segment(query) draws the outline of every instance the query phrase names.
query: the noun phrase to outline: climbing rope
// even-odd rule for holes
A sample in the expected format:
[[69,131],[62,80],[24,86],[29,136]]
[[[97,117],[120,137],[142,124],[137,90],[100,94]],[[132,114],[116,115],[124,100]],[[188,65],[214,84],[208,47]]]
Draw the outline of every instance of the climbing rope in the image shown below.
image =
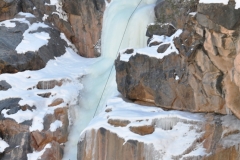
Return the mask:
[[[138,4],[135,8],[131,15],[130,16],[127,22],[127,24],[124,31],[120,44],[118,48],[118,49],[115,59],[116,61],[116,57],[117,58],[119,54],[120,48],[122,44],[126,31],[129,24],[130,20],[135,12],[139,6],[141,4],[142,0],[140,0]],[[96,109],[94,113],[93,118],[95,117],[97,111],[101,101],[107,85],[109,81],[112,71],[114,67],[114,62],[112,66],[109,74],[105,85],[100,98]]]

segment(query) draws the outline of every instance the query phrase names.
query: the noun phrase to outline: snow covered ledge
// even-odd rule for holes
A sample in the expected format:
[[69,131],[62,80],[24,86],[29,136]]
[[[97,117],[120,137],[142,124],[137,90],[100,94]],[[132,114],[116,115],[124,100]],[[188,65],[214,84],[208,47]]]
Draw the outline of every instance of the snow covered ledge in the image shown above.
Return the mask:
[[[92,155],[91,159],[98,159],[103,156],[109,159],[112,155],[116,159],[124,159],[128,156],[128,159],[141,159],[144,157],[149,157],[145,159],[163,159],[180,158],[192,156],[202,156],[207,154],[203,147],[203,143],[198,141],[204,133],[202,130],[202,125],[204,122],[204,116],[200,114],[192,114],[187,112],[175,111],[165,111],[159,108],[148,106],[142,106],[137,104],[126,102],[121,97],[116,97],[109,100],[105,109],[105,111],[92,120],[88,127],[82,132],[78,147],[78,159],[86,159],[87,155]],[[114,150],[118,150],[120,154],[114,155],[115,154]],[[131,152],[135,152],[137,154],[131,154]]]
[[[126,49],[121,51],[120,54],[120,60],[123,61],[128,62],[130,58],[130,57],[134,56],[138,53],[139,54],[146,55],[150,57],[154,57],[158,59],[162,59],[166,56],[172,53],[174,53],[178,54],[179,52],[176,48],[174,44],[174,38],[179,37],[179,36],[182,32],[181,28],[180,30],[179,28],[173,35],[169,37],[164,35],[158,36],[159,35],[154,35],[149,43],[150,44],[154,42],[160,43],[158,44],[160,45],[148,46],[144,48],[136,49],[132,49],[132,53],[126,53]],[[168,45],[168,47],[164,50],[162,51],[157,48],[165,46]]]
[[[237,151],[240,144],[239,136],[240,120],[231,115],[223,116],[211,114],[201,114],[178,111],[165,111],[159,108],[143,105],[136,104],[124,101],[121,97],[116,97],[109,100],[104,111],[92,120],[88,127],[81,133],[81,137],[78,146],[78,159],[84,160],[87,159],[101,159],[101,157],[118,159],[146,159],[157,160],[161,159],[165,160],[174,159],[187,159],[200,158],[200,159],[212,157],[226,156],[228,154],[228,150]],[[232,123],[236,125],[229,125]],[[212,138],[213,134],[215,138]],[[215,148],[212,146],[218,146]]]

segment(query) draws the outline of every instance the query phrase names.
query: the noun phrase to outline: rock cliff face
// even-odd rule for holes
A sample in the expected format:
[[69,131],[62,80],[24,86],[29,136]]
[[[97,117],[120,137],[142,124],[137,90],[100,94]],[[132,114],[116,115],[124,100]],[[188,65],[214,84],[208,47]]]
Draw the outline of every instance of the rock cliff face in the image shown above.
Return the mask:
[[[62,55],[66,52],[64,48],[68,46],[64,39],[62,39],[60,32],[56,29],[45,23],[42,23],[38,21],[37,17],[29,14],[29,17],[22,12],[17,14],[14,18],[6,21],[0,22],[0,73],[15,73],[19,71],[30,70],[35,70],[43,68],[49,60]],[[24,45],[28,43],[32,43],[32,47],[33,46],[39,45],[35,43],[42,43],[41,33],[42,34],[46,35],[46,41],[47,41],[46,45],[43,45],[38,48],[29,47]],[[37,33],[39,36],[37,37]],[[19,50],[16,48],[20,48]],[[36,40],[34,41],[30,40]]]
[[86,0],[77,1],[75,0],[66,0],[62,2],[64,4],[63,8],[68,14],[69,19],[69,23],[71,24],[74,35],[71,39],[72,41],[78,49],[78,50],[80,54],[81,55],[85,57],[95,57],[100,55],[101,35],[103,16],[106,4],[105,5],[105,0],[90,0],[92,1]]
[[[213,112],[223,114],[227,114],[231,111],[240,119],[240,111],[238,106],[240,105],[238,62],[239,60],[239,31],[240,27],[239,22],[240,9],[235,9],[234,2],[227,5],[219,4],[201,4],[193,3],[197,12],[188,12],[195,11],[191,2],[187,7],[186,4],[181,5],[177,2],[172,1],[171,7],[185,6],[185,8],[191,8],[179,15],[186,15],[179,23],[175,21],[175,27],[182,28],[182,33],[179,37],[175,37],[173,41],[177,50],[160,59],[141,54],[136,54],[130,57],[129,62],[123,61],[119,57],[116,63],[118,90],[126,97],[133,100],[139,100],[148,101],[154,103],[158,106],[170,109],[185,110],[193,112]],[[175,19],[176,13],[166,12],[171,9],[168,0],[157,5],[155,9],[157,17],[171,17],[162,22],[170,22]],[[163,54],[166,50],[163,46],[162,42],[151,40],[149,46],[157,47],[159,54]],[[163,35],[162,31],[167,30],[162,26],[157,25],[149,27],[148,32]],[[170,27],[168,33],[172,32]],[[151,34],[147,35],[152,38]],[[165,10],[161,10],[164,6]]]
[[[117,96],[107,104],[105,112],[101,113],[85,130],[81,136],[78,146],[78,160],[102,159],[115,160],[132,160],[187,159],[221,160],[240,159],[240,121],[234,115],[240,118],[240,53],[239,42],[240,24],[240,9],[235,9],[235,0],[229,0],[228,5],[218,4],[199,4],[197,0],[160,0],[155,7],[155,13],[158,23],[149,26],[146,34],[149,38],[148,47],[150,54],[140,49],[128,49],[119,56],[115,63],[116,67],[118,89],[124,97],[135,102],[128,102]],[[68,139],[69,129],[71,122],[69,107],[78,103],[79,90],[83,87],[78,82],[86,72],[85,65],[94,64],[88,62],[76,70],[76,66],[87,61],[76,56],[69,46],[70,45],[61,32],[75,45],[80,55],[87,57],[95,57],[100,56],[102,20],[107,0],[63,0],[59,1],[45,0],[1,0],[0,5],[0,125],[0,143],[8,144],[3,148],[0,144],[0,159],[7,160],[45,159],[58,160],[63,158],[64,146]],[[44,69],[37,73],[24,70],[37,70],[45,67],[48,61],[49,67]],[[31,50],[33,45],[44,43],[36,49]],[[143,105],[149,102],[157,107]],[[191,113],[174,110],[181,110],[200,113]],[[41,39],[40,43],[34,43],[37,39]],[[56,57],[56,61],[49,62]],[[27,41],[28,45],[24,45]]]
[[[97,159],[101,160],[106,159],[123,160],[150,160],[171,159],[176,160],[180,159],[187,160],[189,159],[194,160],[231,160],[239,159],[240,154],[239,149],[240,142],[238,138],[240,136],[239,131],[239,127],[240,121],[235,116],[231,115],[224,116],[211,114],[198,114],[174,111],[166,111],[158,110],[149,106],[145,106],[118,101],[118,103],[109,103],[104,114],[99,115],[95,126],[93,122],[82,135],[78,145],[78,160],[86,160]],[[119,113],[125,113],[124,118],[117,119],[114,115],[119,115]],[[135,114],[128,114],[128,112],[133,113]],[[99,121],[101,125],[98,125]]]
[[10,19],[14,17],[20,11],[32,13],[41,20],[54,24],[60,31],[64,33],[69,40],[76,46],[80,55],[86,57],[96,57],[100,55],[100,47],[101,43],[100,41],[102,25],[103,14],[106,5],[104,0],[96,0],[86,1],[88,0],[80,1],[72,0],[66,1],[68,0],[57,1],[53,3],[49,0],[12,0],[8,1],[0,1],[0,21]]

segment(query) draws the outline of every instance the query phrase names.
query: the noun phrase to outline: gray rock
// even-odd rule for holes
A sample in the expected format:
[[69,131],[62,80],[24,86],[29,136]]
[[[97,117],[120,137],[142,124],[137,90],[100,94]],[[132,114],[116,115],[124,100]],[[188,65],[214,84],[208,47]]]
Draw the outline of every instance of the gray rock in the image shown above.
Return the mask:
[[[240,112],[239,89],[240,87],[239,76],[236,70],[239,70],[239,56],[237,56],[239,37],[239,31],[240,25],[239,21],[240,9],[236,10],[234,4],[229,2],[229,5],[217,4],[201,4],[175,0],[160,2],[155,8],[156,17],[163,16],[171,16],[161,22],[172,23],[183,30],[182,34],[174,39],[174,43],[179,52],[179,55],[171,54],[161,59],[154,58],[143,55],[137,54],[131,57],[128,62],[121,61],[118,58],[115,63],[117,74],[117,82],[119,92],[128,99],[145,101],[155,103],[156,106],[162,107],[170,109],[185,110],[193,112],[213,112],[227,115],[230,109],[240,119]],[[160,46],[157,52],[162,52],[166,50],[167,46]],[[196,4],[198,8],[196,15],[189,15],[189,12],[196,11]],[[179,13],[179,9],[184,11]],[[159,32],[163,30],[160,27]]]
[[[235,28],[238,24],[239,26],[240,16],[240,9],[235,10],[235,5],[229,4],[230,5],[216,4],[206,4],[200,3],[202,4],[199,4],[197,9],[198,13],[202,14],[206,16],[215,23],[224,27],[230,30]],[[201,20],[203,16],[197,15],[198,17],[198,21],[200,18]],[[209,25],[211,23],[207,22],[209,23],[205,23],[203,26]],[[206,20],[208,19],[204,18],[206,22]]]
[[68,20],[64,20],[56,14],[57,10],[55,5],[45,5],[45,3],[50,4],[50,0],[24,0],[21,4],[23,12],[30,12],[36,16],[40,19],[42,19],[44,15],[48,15],[48,17],[45,21],[52,24],[65,34],[68,39],[75,45],[78,50],[78,52],[81,56],[88,57],[97,57],[100,55],[98,47],[91,47],[97,45],[99,41],[101,34],[103,14],[105,9],[105,0],[91,0],[93,1],[83,0],[79,1],[73,0],[62,0],[62,4],[63,4],[62,8],[64,12],[68,15]]
[[197,8],[197,5],[199,0],[184,1],[174,0],[167,0],[158,2],[156,6],[155,7],[155,15],[157,19],[157,22],[164,23],[169,23],[173,24],[176,28],[183,28],[188,17],[188,13],[192,12],[196,12]]
[[160,45],[157,50],[158,53],[163,53],[167,50],[170,45],[171,44],[162,44],[164,45]]
[[158,24],[160,25],[156,24],[154,25],[152,25],[148,26],[146,34],[146,36],[151,38],[154,35],[162,35],[169,36],[173,35],[176,31],[176,27],[175,29],[172,25],[168,24],[164,25]]
[[[0,103],[0,111],[1,113],[3,109],[10,109],[16,111],[17,111],[21,108],[19,108],[19,104],[18,104],[21,99],[22,98],[8,98],[10,99],[1,100]],[[13,112],[12,110],[11,112]]]
[[3,160],[26,160],[27,158],[27,154],[25,153],[31,153],[33,151],[31,145],[31,133],[29,132],[21,132],[21,133],[11,136],[4,136],[4,138],[8,143],[10,147],[6,149],[6,151],[2,154],[0,155],[0,159]]
[[[0,26],[0,73],[14,73],[19,71],[30,70],[35,70],[43,68],[49,60],[62,55],[65,53],[65,48],[67,44],[60,36],[60,32],[56,29],[51,27],[47,28],[41,28],[31,33],[40,32],[44,32],[49,33],[50,37],[48,44],[43,46],[37,51],[35,52],[29,51],[24,54],[17,54],[15,50],[15,49],[22,40],[23,38],[22,33],[23,35],[24,31],[28,29],[28,25],[24,23],[14,22],[16,23],[16,27],[12,28],[8,28],[4,26]],[[36,19],[32,19],[29,21],[33,22],[37,20]]]
[[4,80],[3,80],[1,81],[0,82],[0,90],[4,90],[5,91],[13,87]]
[[132,54],[134,51],[134,49],[127,49],[124,53],[128,54]]

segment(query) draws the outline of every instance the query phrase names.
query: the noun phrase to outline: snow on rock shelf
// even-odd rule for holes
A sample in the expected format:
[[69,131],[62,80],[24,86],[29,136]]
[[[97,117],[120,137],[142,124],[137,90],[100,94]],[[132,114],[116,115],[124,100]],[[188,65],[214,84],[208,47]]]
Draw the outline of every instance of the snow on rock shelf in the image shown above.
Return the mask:
[[[127,102],[120,97],[116,97],[109,100],[104,111],[92,120],[87,128],[82,132],[78,147],[78,159],[84,160],[87,157],[91,159],[101,159],[101,157],[119,159],[144,159],[154,160],[189,159],[197,158],[202,159],[207,159],[212,156],[218,156],[219,152],[224,151],[230,148],[237,148],[234,146],[239,146],[240,140],[235,139],[240,135],[240,133],[236,131],[240,121],[235,118],[232,115],[222,116],[210,114],[202,114],[178,111],[165,111],[159,108],[136,104],[132,102]],[[235,126],[228,125],[234,121]],[[211,139],[213,134],[216,139]],[[235,140],[234,144],[230,140]],[[226,137],[222,140],[220,138],[222,137]],[[216,144],[217,148],[213,148]],[[118,153],[114,152],[118,149]]]
[[[4,160],[9,158],[14,159],[30,159],[28,160],[38,159],[42,156],[48,159],[53,156],[53,159],[62,159],[64,146],[62,145],[67,142],[69,133],[68,129],[74,120],[75,112],[79,99],[79,93],[83,86],[80,82],[82,76],[88,73],[86,67],[97,61],[94,59],[89,59],[83,58],[76,54],[72,49],[68,47],[65,54],[60,57],[55,57],[55,59],[48,62],[45,68],[35,71],[26,71],[13,74],[0,74],[0,82],[6,82],[10,87],[6,90],[0,90],[0,108],[2,116],[0,118],[2,127],[0,128],[0,132],[3,137],[4,141],[9,142],[9,146],[10,148],[7,153],[4,152],[1,158]],[[19,148],[23,148],[23,151],[18,152],[22,154],[14,154]],[[1,147],[5,147],[2,144]]]
[[46,150],[47,149],[52,147],[50,146],[52,145],[48,144],[40,151],[35,151],[32,153],[27,154],[27,156],[28,160],[37,160],[41,159],[42,154],[43,155]]
[[[171,36],[170,37],[162,35],[163,36],[153,35],[153,37],[149,43],[150,44],[154,42],[160,43],[159,44],[159,45],[149,47],[151,46],[149,46],[144,48],[136,49],[133,50],[132,53],[127,54],[125,53],[126,49],[121,51],[120,54],[120,60],[123,61],[128,62],[130,57],[134,56],[137,54],[141,54],[146,55],[150,57],[154,57],[158,59],[162,59],[166,56],[172,53],[174,53],[178,54],[178,51],[175,46],[174,43],[173,39],[179,36],[182,32],[183,31],[179,29],[178,31]],[[168,45],[166,49],[167,50],[162,51],[158,51],[158,48],[165,45]]]
[[66,52],[64,48],[69,46],[59,31],[48,23],[42,22],[36,17],[30,13],[26,13],[20,12],[12,19],[0,22],[0,37],[5,37],[0,39],[0,43],[2,44],[0,48],[0,73],[15,73],[19,71],[30,70],[35,70],[43,68],[50,59],[54,59],[54,57],[58,57],[62,55]]
[[39,28],[49,28],[49,26],[43,23],[39,22],[37,23],[33,23],[23,34],[23,39],[20,43],[16,48],[17,53],[19,54],[23,54],[29,51],[33,51],[34,52],[39,50],[39,48],[43,46],[48,44],[48,41],[50,38],[49,34],[45,32],[39,32],[35,33],[38,29]]
[[0,26],[4,26],[10,28],[16,27],[16,22],[22,23],[26,23],[26,24],[30,25],[30,22],[26,19],[31,18],[35,18],[35,16],[30,13],[19,12],[16,17],[17,18],[15,18],[8,20],[7,20],[0,22]]
[[53,132],[57,130],[57,128],[63,127],[62,126],[62,122],[58,120],[54,121],[56,122],[51,123],[50,127],[50,131]]

